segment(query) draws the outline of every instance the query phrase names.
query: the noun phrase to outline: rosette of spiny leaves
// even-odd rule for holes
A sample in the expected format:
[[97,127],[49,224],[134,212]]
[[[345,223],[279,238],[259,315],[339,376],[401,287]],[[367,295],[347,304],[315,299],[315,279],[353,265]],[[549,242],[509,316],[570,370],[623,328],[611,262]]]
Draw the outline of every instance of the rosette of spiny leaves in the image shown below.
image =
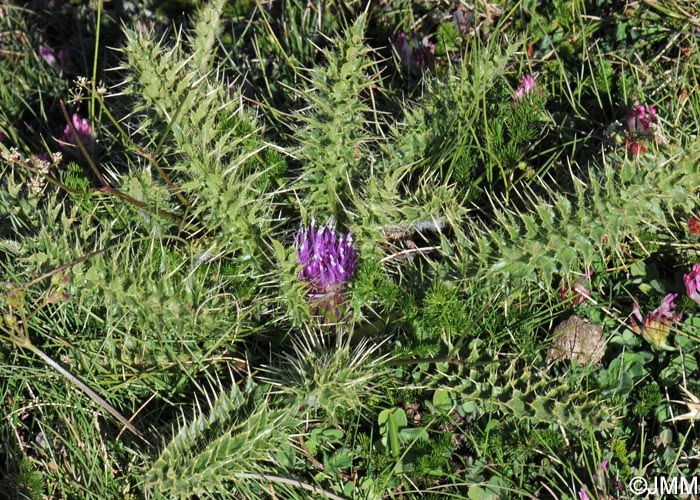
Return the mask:
[[448,375],[449,385],[441,386],[441,375],[434,378],[439,386],[438,391],[449,394],[453,403],[469,409],[474,417],[493,411],[533,425],[548,424],[570,430],[614,428],[616,416],[620,414],[620,408],[605,400],[597,391],[589,389],[572,375],[558,376],[543,368],[538,368],[521,359],[493,356],[478,339],[471,344],[471,351],[458,373]]
[[352,414],[365,408],[369,397],[375,394],[388,370],[386,369],[387,356],[379,353],[383,343],[376,344],[365,338],[355,346],[351,345],[347,328],[341,328],[334,337],[322,332],[307,330],[299,332],[293,342],[291,349],[284,353],[267,368],[266,380],[272,384],[275,392],[289,406],[314,417],[325,418],[335,425],[342,414]]
[[363,43],[365,19],[362,15],[345,33],[344,37],[334,42],[335,50],[323,51],[328,61],[326,65],[310,69],[310,88],[302,93],[309,106],[295,115],[299,125],[295,135],[299,145],[294,157],[303,165],[297,185],[304,197],[306,206],[316,214],[331,215],[343,223],[346,208],[352,205],[356,195],[353,191],[360,188],[362,181],[368,177],[369,169],[367,154],[368,143],[374,140],[366,126],[371,109],[366,102],[369,98],[370,87],[375,84],[376,77],[367,74],[374,69],[374,64],[368,56],[369,50]]
[[233,255],[239,264],[259,274],[268,269],[267,247],[264,241],[273,219],[270,183],[265,181],[274,172],[279,173],[279,155],[268,154],[262,139],[262,126],[252,112],[243,105],[237,90],[223,81],[215,64],[215,44],[221,24],[220,14],[226,2],[219,0],[203,7],[191,35],[180,35],[173,47],[154,39],[153,35],[128,32],[123,68],[127,73],[127,93],[133,96],[134,104],[131,120],[136,129],[133,140],[150,155],[152,165],[170,191],[175,214],[183,220],[177,225],[191,234],[216,236],[218,249],[226,248],[226,254]]
[[627,256],[636,253],[646,254],[647,250],[638,237],[641,231],[661,241],[675,239],[674,213],[693,209],[693,194],[700,183],[700,173],[696,168],[698,151],[688,153],[678,150],[668,157],[659,152],[654,156],[619,163],[605,163],[597,169],[589,169],[586,183],[574,178],[574,192],[556,192],[542,183],[543,194],[520,193],[520,202],[513,207],[493,199],[493,214],[488,222],[474,221],[466,232],[457,231],[455,242],[443,242],[443,250],[452,255],[466,273],[473,272],[476,265],[495,282],[507,282],[515,286],[519,283],[551,283],[556,275],[567,276],[579,269],[590,269],[595,261],[602,260],[612,266],[625,264]]
[[303,198],[304,210],[319,217],[333,216],[339,223],[350,227],[357,236],[358,247],[363,256],[383,257],[377,243],[386,241],[389,233],[415,234],[417,225],[441,219],[447,210],[453,212],[455,221],[460,220],[463,211],[451,185],[431,175],[408,181],[409,174],[422,160],[433,133],[428,113],[418,104],[400,103],[405,109],[397,116],[381,112],[376,103],[392,96],[384,95],[379,100],[379,93],[383,92],[379,72],[363,37],[366,26],[365,16],[361,16],[324,52],[326,64],[309,69],[308,88],[297,91],[308,106],[294,114],[294,136],[299,145],[292,155],[301,165],[293,187]]
[[[145,473],[145,489],[153,493],[157,492],[167,498],[184,498],[208,496],[233,490],[248,498],[254,498],[261,494],[260,484],[268,481],[270,471],[274,470],[273,455],[287,441],[289,436],[300,424],[293,412],[272,408],[270,404],[255,396],[254,390],[243,391],[236,385],[229,391],[222,390],[212,401],[208,410],[199,409],[189,422],[184,423]],[[248,384],[251,389],[256,386]]]
[[[190,35],[180,35],[172,47],[150,35],[127,32],[124,68],[134,113],[123,122],[138,129],[127,139],[127,145],[141,154],[137,161],[127,155],[129,170],[116,179],[114,189],[140,203],[123,202],[119,197],[90,198],[90,218],[74,211],[66,215],[63,227],[46,222],[43,228],[59,227],[59,235],[40,239],[51,243],[51,248],[39,251],[53,257],[45,264],[57,266],[97,248],[95,255],[70,270],[75,285],[69,304],[96,321],[90,328],[75,328],[77,338],[67,337],[82,348],[75,354],[97,378],[116,371],[151,380],[167,378],[167,371],[193,367],[250,331],[243,324],[247,311],[263,306],[264,287],[258,286],[268,266],[264,238],[269,229],[270,195],[259,188],[266,167],[257,172],[249,162],[259,152],[261,161],[280,156],[263,153],[255,120],[216,75],[212,53],[220,23],[219,14],[225,2],[216,1],[204,6]],[[76,184],[81,179],[77,173],[61,177],[69,184]],[[159,210],[168,212],[173,218],[159,217]],[[195,236],[186,242],[181,234]],[[95,333],[91,340],[86,332]]]

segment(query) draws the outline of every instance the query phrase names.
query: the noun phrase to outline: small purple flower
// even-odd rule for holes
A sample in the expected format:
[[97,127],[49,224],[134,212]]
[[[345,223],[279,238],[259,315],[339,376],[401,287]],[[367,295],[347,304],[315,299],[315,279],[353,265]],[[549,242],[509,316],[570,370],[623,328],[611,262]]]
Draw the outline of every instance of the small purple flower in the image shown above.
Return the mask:
[[692,269],[690,273],[685,274],[683,278],[686,288],[687,295],[700,306],[700,264],[695,264]]
[[644,339],[651,343],[654,347],[669,350],[673,350],[666,342],[671,324],[681,321],[682,316],[682,312],[673,312],[675,305],[674,301],[678,294],[667,294],[661,305],[645,316],[643,318],[636,300],[633,308],[631,322],[633,331],[638,334],[642,335]]
[[70,68],[71,62],[70,49],[64,47],[60,49],[59,48],[58,57],[61,63],[61,68],[64,73],[66,68]]
[[299,279],[309,284],[309,297],[316,302],[321,302],[327,312],[337,312],[338,305],[342,302],[342,294],[349,280],[353,277],[359,255],[353,244],[351,232],[345,235],[336,232],[332,218],[328,222],[326,226],[317,228],[313,217],[308,230],[302,225],[295,239],[295,245],[298,261],[302,267],[299,273]]
[[596,483],[596,488],[600,490],[604,490],[606,485],[605,483],[606,477],[606,471],[609,461],[604,459],[599,466],[598,474],[593,474],[592,480]]
[[645,105],[635,105],[628,113],[626,119],[629,132],[635,134],[649,135],[651,131],[651,123],[656,123],[658,121],[655,108],[653,106]]
[[516,103],[520,101],[527,95],[533,92],[536,87],[536,83],[534,79],[531,75],[521,75],[521,85],[515,90],[513,98]]
[[46,46],[39,47],[39,54],[51,67],[55,69],[59,69],[59,64],[54,52],[50,47]]
[[409,70],[421,73],[426,69],[431,69],[434,65],[434,56],[435,46],[425,35],[420,41],[417,34],[413,33],[410,39],[402,31],[399,35],[394,45],[402,64]]
[[425,69],[429,69],[433,68],[435,62],[434,57],[435,47],[434,43],[430,42],[428,36],[424,36],[421,43],[414,43],[413,56],[419,71],[423,71]]
[[[86,146],[90,145],[93,139],[93,134],[92,127],[89,121],[75,112],[72,116],[72,124],[76,131],[82,143]],[[59,141],[61,146],[65,149],[71,148],[77,145],[73,136],[70,125],[66,125],[64,132]]]
[[589,495],[588,497],[587,493],[583,487],[581,487],[578,493],[579,497],[580,500],[589,500]]
[[397,52],[399,56],[400,62],[406,66],[410,66],[412,59],[412,50],[408,40],[406,34],[402,32],[398,36],[398,38],[394,45]]

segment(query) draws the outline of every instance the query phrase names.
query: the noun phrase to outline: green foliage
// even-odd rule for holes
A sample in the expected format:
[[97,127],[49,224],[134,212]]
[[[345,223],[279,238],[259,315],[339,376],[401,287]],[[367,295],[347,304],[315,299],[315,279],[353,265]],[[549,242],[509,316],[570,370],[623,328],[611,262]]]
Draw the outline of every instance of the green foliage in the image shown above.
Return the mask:
[[407,419],[404,410],[399,408],[383,410],[379,415],[379,422],[383,445],[389,450],[390,454],[394,459],[398,459],[400,454],[399,435],[400,430],[407,426]]
[[649,382],[640,389],[638,398],[639,398],[638,402],[633,409],[633,413],[642,416],[646,416],[657,407],[658,404],[663,400],[663,396],[656,382]]
[[[687,220],[698,211],[698,152],[693,139],[700,111],[695,79],[699,45],[683,24],[698,9],[680,2],[620,6],[608,1],[517,2],[496,13],[492,6],[461,7],[468,26],[455,24],[450,4],[396,1],[374,5],[230,2],[215,0],[171,29],[158,23],[154,2],[65,3],[59,10],[89,22],[74,71],[94,66],[95,75],[77,79],[69,96],[69,75],[42,62],[36,48],[58,36],[43,29],[48,17],[6,7],[0,22],[13,37],[0,37],[2,158],[0,165],[0,398],[3,476],[0,488],[21,497],[102,498],[317,498],[562,497],[597,491],[589,480],[609,458],[609,480],[628,481],[643,464],[648,474],[693,473],[687,422],[670,418],[687,412],[686,393],[697,387],[697,308],[690,298],[677,302],[685,320],[671,326],[673,351],[653,352],[628,325],[634,299],[649,313],[665,294],[683,292],[682,276],[696,260]],[[361,260],[345,294],[347,315],[335,323],[313,315],[293,245],[295,230],[312,217],[351,232]],[[606,352],[600,365],[579,367],[544,361],[551,327],[572,311],[604,325]],[[53,141],[66,124],[57,101],[90,117],[97,132],[94,151],[71,162],[56,159],[40,173],[31,154],[57,148]],[[414,30],[437,42],[435,68],[417,78],[399,78],[387,40]],[[655,105],[659,119],[644,138],[625,129],[626,108],[636,102]],[[592,270],[585,304],[560,303],[561,284]],[[516,102],[512,95],[522,74],[535,75],[538,89]],[[105,33],[125,19],[124,37],[111,37],[119,52],[104,49]],[[122,59],[114,72],[102,73],[116,54]],[[641,141],[648,151],[633,155],[630,141]]]
[[292,351],[281,356],[281,362],[270,368],[270,380],[285,399],[293,406],[306,411],[313,415],[321,413],[332,422],[336,422],[341,412],[359,412],[364,408],[366,399],[375,393],[385,372],[382,366],[386,359],[382,356],[374,357],[380,349],[380,345],[372,344],[368,338],[361,340],[353,349],[344,338],[345,332],[339,332],[334,344],[324,338],[324,333],[310,331],[300,335],[293,343]]
[[[523,361],[518,359],[486,362],[491,358],[482,342],[473,341],[470,350],[470,354],[465,360],[466,369],[451,380],[450,386],[441,389],[456,392],[456,402],[465,413],[476,417],[492,411],[497,411],[514,417],[516,421],[525,421],[532,425],[545,424],[561,426],[566,429],[613,428],[619,410],[579,387],[580,382],[571,377],[559,380],[542,369],[526,365]],[[441,377],[437,377],[436,381],[439,385]]]
[[569,195],[552,191],[544,196],[533,195],[524,201],[525,208],[516,211],[500,205],[494,211],[495,227],[474,225],[472,238],[465,239],[462,248],[470,248],[475,258],[490,270],[490,280],[505,280],[514,285],[523,282],[542,281],[549,285],[557,274],[566,276],[577,270],[590,268],[597,259],[615,266],[627,261],[623,251],[646,254],[647,248],[635,244],[635,236],[640,229],[653,232],[657,238],[675,239],[672,228],[674,214],[686,208],[689,201],[688,196],[700,182],[700,177],[694,167],[697,152],[685,153],[678,151],[670,156],[622,162],[619,166],[606,164],[599,175],[591,169],[587,184],[576,182],[574,193]]
[[21,458],[16,466],[17,470],[14,471],[4,470],[0,482],[0,487],[7,500],[16,500],[23,499],[38,500],[42,498],[45,490],[44,478],[40,472],[34,469],[29,459],[25,458]]
[[69,197],[76,206],[75,213],[81,216],[88,216],[97,206],[90,192],[91,184],[82,167],[75,162],[71,162],[60,171],[60,178],[61,182],[65,187]]
[[279,170],[279,157],[262,155],[265,149],[256,119],[229,94],[229,88],[221,82],[209,68],[212,48],[219,25],[221,2],[205,7],[200,17],[190,44],[191,53],[184,52],[181,45],[169,48],[147,36],[130,32],[124,52],[127,58],[125,67],[129,72],[129,93],[139,98],[133,110],[140,119],[139,129],[155,133],[147,142],[154,146],[153,154],[158,160],[157,169],[162,180],[171,186],[170,197],[177,197],[179,213],[185,230],[215,235],[221,245],[238,261],[260,273],[270,266],[265,257],[264,235],[269,231],[271,203],[269,195],[254,188],[268,175],[267,169]]
[[239,492],[247,492],[250,487],[247,483],[255,473],[259,473],[270,458],[271,453],[279,449],[287,439],[288,433],[298,424],[292,415],[282,410],[272,410],[264,404],[259,404],[248,409],[245,396],[237,386],[233,386],[230,395],[222,391],[215,399],[207,415],[202,410],[187,423],[182,425],[180,430],[162,451],[145,476],[146,489],[163,494],[170,498],[187,498],[200,495],[210,495],[225,491],[229,482],[233,482]]
[[347,32],[347,38],[336,43],[336,52],[325,52],[329,63],[324,67],[313,70],[311,76],[312,88],[303,95],[309,103],[309,109],[298,113],[297,120],[302,125],[295,135],[301,145],[296,158],[304,165],[299,187],[300,192],[305,193],[305,205],[318,215],[331,216],[342,221],[344,217],[343,207],[347,206],[360,180],[365,177],[367,154],[365,143],[371,140],[371,136],[365,125],[371,109],[364,101],[368,98],[374,77],[366,73],[374,67],[368,57],[369,49],[363,45],[363,35],[365,28],[365,19],[361,16]]
[[59,76],[59,69],[54,69],[39,55],[38,50],[43,44],[40,40],[33,19],[26,15],[17,7],[7,5],[0,19],[0,26],[4,35],[1,40],[3,55],[0,59],[0,131],[14,144],[24,150],[24,147],[44,149],[41,139],[42,134],[48,142],[50,135],[56,132],[45,130],[48,111],[67,90],[67,83]]
[[520,84],[519,75],[512,79],[517,80],[511,88],[505,76],[509,73],[513,48],[503,53],[500,47],[487,43],[482,45],[478,40],[472,40],[460,65],[451,66],[443,82],[436,83],[424,104],[429,113],[426,118],[432,125],[432,134],[423,163],[429,171],[439,173],[443,178],[456,181],[458,186],[475,198],[481,189],[510,191],[515,176],[521,176],[521,162],[530,162],[534,157],[534,144],[543,139],[550,118],[543,112],[545,99],[540,90],[536,90],[517,103],[513,101],[513,88]]
[[459,290],[455,287],[448,287],[442,283],[436,281],[427,291],[422,303],[422,307],[416,322],[416,336],[419,341],[434,341],[441,338],[448,345],[452,345],[452,339],[461,332],[467,323],[468,316],[466,303],[460,295]]

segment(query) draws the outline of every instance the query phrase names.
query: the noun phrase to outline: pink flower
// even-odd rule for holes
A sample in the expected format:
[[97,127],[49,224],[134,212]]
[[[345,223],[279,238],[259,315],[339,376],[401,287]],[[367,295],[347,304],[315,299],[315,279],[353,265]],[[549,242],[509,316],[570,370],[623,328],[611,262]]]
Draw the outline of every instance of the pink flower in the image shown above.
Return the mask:
[[587,273],[582,276],[574,283],[573,288],[568,282],[564,282],[561,287],[559,298],[560,302],[569,303],[575,300],[575,305],[581,305],[587,297],[590,297],[590,292],[587,288],[583,286],[583,283],[593,275],[594,271],[590,268]]
[[700,305],[700,264],[695,264],[692,269],[690,273],[685,274],[683,278],[685,284],[688,297]]
[[52,68],[56,69],[60,68],[57,60],[55,54],[51,48],[47,46],[43,46],[39,48],[39,54]]
[[593,481],[595,482],[598,489],[605,489],[605,475],[606,471],[609,461],[604,459],[599,466],[598,474],[593,474]]
[[[86,146],[90,145],[93,139],[92,127],[89,121],[75,112],[72,116],[72,124],[81,142]],[[60,144],[65,150],[76,146],[77,144],[74,139],[71,129],[71,126],[67,124],[64,130],[64,132],[60,139]]]
[[672,312],[675,307],[674,301],[678,294],[667,294],[661,305],[645,316],[643,318],[636,300],[632,312],[633,316],[631,319],[632,329],[635,333],[640,334],[654,347],[669,350],[673,350],[666,342],[671,324],[680,321],[682,317],[682,312]]
[[580,500],[589,500],[589,498],[584,488],[582,487],[581,487],[578,493],[579,497]]
[[632,134],[650,135],[651,131],[650,124],[658,122],[655,108],[653,106],[645,105],[636,105],[633,109],[629,111],[626,118],[628,129]]
[[515,90],[513,98],[516,103],[523,99],[524,96],[529,94],[533,92],[536,87],[536,83],[534,79],[531,75],[521,75],[521,85]]

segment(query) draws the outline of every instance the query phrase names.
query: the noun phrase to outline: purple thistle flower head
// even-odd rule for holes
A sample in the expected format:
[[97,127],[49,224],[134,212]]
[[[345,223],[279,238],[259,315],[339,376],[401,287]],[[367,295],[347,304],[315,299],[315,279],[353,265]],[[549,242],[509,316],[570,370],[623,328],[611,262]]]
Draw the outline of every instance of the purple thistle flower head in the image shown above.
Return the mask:
[[302,225],[295,239],[295,245],[298,261],[302,268],[299,273],[299,278],[309,284],[310,291],[309,295],[313,300],[328,299],[336,306],[340,301],[340,295],[354,274],[359,254],[354,247],[351,234],[344,235],[336,232],[332,217],[325,226],[316,228],[313,217],[309,229]]

